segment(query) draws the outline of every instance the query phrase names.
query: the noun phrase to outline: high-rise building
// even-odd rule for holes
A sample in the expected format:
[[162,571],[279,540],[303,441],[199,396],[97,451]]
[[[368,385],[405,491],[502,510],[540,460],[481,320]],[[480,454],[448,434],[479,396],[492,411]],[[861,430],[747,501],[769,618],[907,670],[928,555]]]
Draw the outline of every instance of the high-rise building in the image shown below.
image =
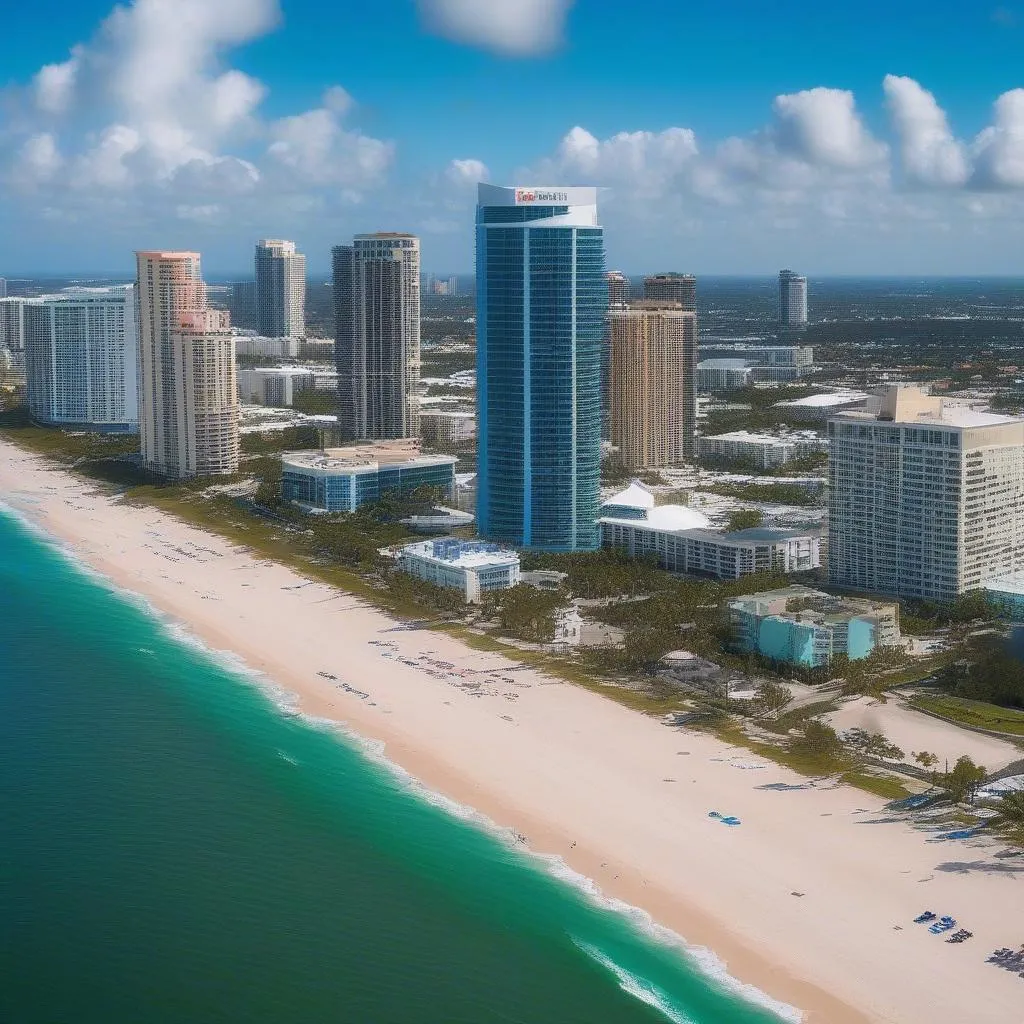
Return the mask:
[[457,276],[453,275],[447,279],[447,294],[451,297],[457,297],[459,294],[459,284]]
[[869,398],[865,412],[848,411],[829,420],[829,580],[836,586],[945,601],[982,586],[989,579],[1024,569],[1024,420],[955,406],[912,386],[892,386]]
[[806,324],[808,319],[808,290],[806,277],[801,276],[790,270],[781,270],[779,276],[780,312],[779,317],[781,326],[797,326]]
[[256,285],[254,280],[231,283],[226,304],[231,317],[232,325],[241,329],[256,330]]
[[143,251],[136,253],[138,271],[139,393],[139,418],[144,465],[155,473],[174,478],[237,473],[239,462],[239,418],[234,343],[231,332],[221,327],[207,306],[198,252]]
[[305,335],[306,257],[296,251],[294,241],[265,239],[258,242],[255,249],[255,304],[256,330],[260,335],[270,337],[301,337]]
[[696,315],[691,311],[684,311],[679,303],[647,301],[609,309],[610,343],[609,405],[610,438],[626,468],[632,470],[672,465],[694,457],[696,416],[695,364],[689,357],[696,348]]
[[339,246],[332,249],[335,326],[335,355],[339,378],[339,426],[346,439],[390,439],[416,436],[419,432],[418,393],[420,370],[420,241],[415,235],[393,232],[356,235],[351,246]]
[[631,286],[628,277],[620,271],[616,270],[606,272],[606,279],[608,290],[608,300],[610,308],[623,305],[629,301],[631,294]]
[[696,278],[692,275],[676,273],[665,273],[645,277],[644,282],[644,299],[679,303],[682,310],[696,312]]
[[138,431],[137,356],[137,335],[134,285],[114,287],[70,289],[55,295],[45,296],[25,307],[25,352],[28,404],[33,419],[52,425],[113,432],[129,433]]
[[0,299],[7,297],[7,279],[0,277]]
[[480,533],[487,538],[529,548],[558,551],[597,548],[599,538],[597,523],[600,485],[601,367],[607,300],[603,230],[597,222],[597,189],[588,187],[502,187],[480,183],[478,194],[476,253],[477,279],[478,474],[477,516]]
[[35,303],[36,299],[21,297],[0,298],[0,348],[5,348],[13,352],[20,352],[24,350],[24,313],[26,306]]

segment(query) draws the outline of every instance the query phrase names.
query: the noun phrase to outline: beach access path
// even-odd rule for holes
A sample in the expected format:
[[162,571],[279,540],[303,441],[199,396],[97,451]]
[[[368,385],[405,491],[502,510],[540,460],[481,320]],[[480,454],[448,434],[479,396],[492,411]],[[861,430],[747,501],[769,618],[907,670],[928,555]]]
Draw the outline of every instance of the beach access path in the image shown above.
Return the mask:
[[[883,809],[883,801],[829,779],[812,780],[702,734],[681,730],[492,653],[483,653],[442,632],[411,628],[352,596],[301,576],[152,508],[133,506],[7,442],[0,442],[0,497],[90,566],[178,622],[213,649],[233,652],[280,688],[294,694],[303,713],[337,721],[363,738],[384,744],[386,756],[428,787],[521,835],[531,851],[560,859],[610,897],[640,908],[694,945],[715,951],[733,977],[803,1011],[808,1022],[836,1024],[871,1021],[905,1024],[1019,1024],[1024,1017],[1024,980],[985,962],[992,949],[1024,943],[1024,857],[1007,858],[992,840],[942,841]],[[910,921],[924,909],[954,916],[975,938],[952,946]],[[728,827],[708,816],[711,810],[742,819],[740,827]]]

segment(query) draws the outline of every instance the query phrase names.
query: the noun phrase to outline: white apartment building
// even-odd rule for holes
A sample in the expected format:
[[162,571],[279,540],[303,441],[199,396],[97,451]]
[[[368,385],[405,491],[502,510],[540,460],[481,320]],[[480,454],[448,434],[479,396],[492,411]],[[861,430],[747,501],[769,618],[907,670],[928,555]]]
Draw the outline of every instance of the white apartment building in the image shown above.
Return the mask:
[[520,581],[520,558],[516,552],[485,541],[465,541],[450,538],[412,543],[400,549],[397,558],[398,566],[402,571],[436,585],[461,591],[466,603],[479,603],[484,592],[515,587]]
[[779,300],[780,324],[784,326],[797,326],[806,325],[808,318],[808,287],[806,277],[797,274],[790,270],[782,270],[779,275],[779,283],[780,295]]
[[39,298],[11,297],[0,298],[0,348],[6,348],[13,352],[20,352],[24,350],[24,322],[25,310],[27,306],[38,304]]
[[760,434],[741,430],[700,438],[697,446],[701,459],[755,463],[758,467],[766,469],[783,465],[794,460],[827,450],[829,442],[810,433],[780,437],[768,434]]
[[332,391],[337,388],[337,374],[335,370],[322,367],[302,366],[283,366],[279,367],[257,367],[241,368],[237,370],[239,397],[242,402],[283,408],[293,407],[296,394],[311,390]]
[[476,431],[475,413],[467,411],[451,411],[423,408],[420,412],[420,435],[425,441],[443,445],[452,445],[471,440],[475,437]]
[[869,399],[866,411],[845,413],[829,421],[829,580],[836,586],[945,601],[984,585],[988,580],[1024,569],[1024,420],[950,405],[913,386],[891,386]]
[[141,251],[137,253],[139,329],[139,396],[140,430],[144,465],[155,473],[172,478],[233,474],[239,466],[239,417],[233,336],[207,308],[198,252]]
[[39,422],[72,428],[125,433],[137,432],[139,423],[137,337],[134,285],[105,288],[76,288],[42,298],[24,307],[27,392],[30,414]]
[[258,242],[255,249],[255,320],[257,332],[263,336],[297,338],[305,335],[306,258],[304,254],[298,253],[294,242],[274,239],[265,239]]

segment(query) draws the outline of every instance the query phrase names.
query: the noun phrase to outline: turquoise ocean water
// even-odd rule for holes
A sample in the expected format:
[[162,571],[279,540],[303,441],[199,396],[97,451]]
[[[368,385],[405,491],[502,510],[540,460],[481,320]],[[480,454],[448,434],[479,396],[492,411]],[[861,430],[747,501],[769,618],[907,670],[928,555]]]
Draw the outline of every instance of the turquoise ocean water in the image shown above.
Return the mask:
[[399,775],[335,733],[286,714],[245,676],[176,635],[142,607],[82,571],[12,518],[0,513],[0,1023],[5,1024],[284,1024],[416,1024],[692,1022],[696,1024],[757,1024],[781,1019],[722,985],[629,917],[599,904],[537,860],[417,794]]

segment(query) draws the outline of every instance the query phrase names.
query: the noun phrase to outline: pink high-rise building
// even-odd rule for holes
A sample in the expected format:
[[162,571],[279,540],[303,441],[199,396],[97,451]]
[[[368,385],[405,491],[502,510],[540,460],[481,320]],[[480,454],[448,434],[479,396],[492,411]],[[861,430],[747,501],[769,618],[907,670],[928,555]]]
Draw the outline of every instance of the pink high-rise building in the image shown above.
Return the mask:
[[136,253],[138,273],[139,349],[139,412],[143,459],[147,468],[161,475],[176,478],[236,473],[239,461],[238,406],[233,338],[216,311],[208,310],[198,252],[141,251]]

